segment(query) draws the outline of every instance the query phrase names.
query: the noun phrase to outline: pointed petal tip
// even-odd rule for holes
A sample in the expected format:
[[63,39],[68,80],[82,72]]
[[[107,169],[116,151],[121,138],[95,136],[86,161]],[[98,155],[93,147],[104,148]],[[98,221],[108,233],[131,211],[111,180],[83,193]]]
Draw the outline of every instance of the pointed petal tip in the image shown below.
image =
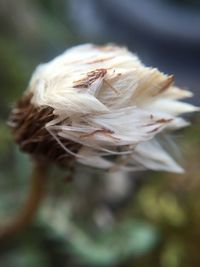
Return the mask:
[[184,170],[181,166],[177,166],[174,170],[171,171],[177,174],[184,174],[185,172],[185,168]]

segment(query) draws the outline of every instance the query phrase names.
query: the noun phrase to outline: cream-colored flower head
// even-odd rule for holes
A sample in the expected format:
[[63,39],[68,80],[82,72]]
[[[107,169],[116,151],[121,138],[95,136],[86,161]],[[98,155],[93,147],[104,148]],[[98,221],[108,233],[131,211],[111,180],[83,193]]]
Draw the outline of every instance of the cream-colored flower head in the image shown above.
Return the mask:
[[[125,48],[112,45],[98,46],[90,44],[86,44],[69,49],[64,53],[48,63],[39,65],[32,77],[25,97],[30,96],[30,103],[36,111],[47,110],[51,111],[46,116],[29,118],[29,126],[42,122],[47,136],[49,135],[63,151],[62,158],[70,155],[80,162],[87,165],[107,169],[113,169],[117,168],[127,170],[144,169],[163,170],[177,172],[184,171],[162,147],[159,142],[157,136],[162,132],[183,127],[187,125],[186,121],[179,116],[183,113],[197,111],[195,106],[178,101],[181,99],[192,96],[190,92],[178,88],[173,85],[173,76],[169,76],[162,73],[157,69],[144,66],[136,56]],[[15,129],[19,128],[16,117],[20,109],[14,110],[15,118],[12,125]],[[35,135],[35,144],[44,140]],[[69,147],[70,142],[77,145],[75,150]]]

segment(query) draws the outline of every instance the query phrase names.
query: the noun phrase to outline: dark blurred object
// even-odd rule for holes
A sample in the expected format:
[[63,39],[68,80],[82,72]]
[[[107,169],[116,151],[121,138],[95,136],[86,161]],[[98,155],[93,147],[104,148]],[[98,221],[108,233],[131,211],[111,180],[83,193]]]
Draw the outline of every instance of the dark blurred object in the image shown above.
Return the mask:
[[[173,73],[179,86],[189,87],[195,93],[195,97],[192,101],[197,104],[200,104],[199,91],[200,77],[199,73],[200,65],[200,9],[198,4],[196,8],[189,8],[189,1],[187,4],[181,4],[181,1],[163,0],[134,0],[136,1],[126,0],[122,1],[118,0],[101,1],[83,0],[70,0],[72,17],[83,37],[88,41],[88,39],[93,42],[103,42],[108,41],[121,43],[127,45],[140,56],[141,59],[148,65],[157,67],[167,73]],[[194,0],[190,5],[194,7]]]
[[167,0],[170,2],[175,3],[181,5],[186,5],[188,7],[192,7],[190,8],[196,7],[200,7],[200,1],[198,0]]

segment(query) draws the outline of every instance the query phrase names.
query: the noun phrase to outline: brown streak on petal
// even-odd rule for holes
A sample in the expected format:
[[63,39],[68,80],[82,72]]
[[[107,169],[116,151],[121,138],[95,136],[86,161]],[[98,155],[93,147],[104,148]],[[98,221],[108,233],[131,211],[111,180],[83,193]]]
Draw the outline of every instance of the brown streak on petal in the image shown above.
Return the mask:
[[106,75],[107,71],[106,69],[96,69],[96,70],[88,72],[86,77],[85,77],[82,79],[75,81],[74,82],[74,86],[72,87],[77,88],[87,88],[93,84],[97,79],[102,78]]
[[159,91],[155,93],[156,94],[152,96],[154,96],[158,95],[162,93],[169,88],[171,84],[172,84],[174,80],[174,76],[173,75],[169,75],[171,76],[167,76],[169,77],[164,81],[162,86],[160,90]]
[[172,121],[174,119],[167,119],[161,118],[163,119],[159,119],[154,122],[158,123],[167,123]]
[[147,132],[147,133],[151,133],[155,132],[160,129],[160,125],[159,127],[157,127],[152,130]]
[[93,45],[94,48],[104,52],[116,51],[117,50],[124,48],[125,47],[120,47],[116,45],[112,44],[108,45]]
[[152,126],[159,123],[160,124],[168,123],[174,120],[172,119],[167,119],[161,118],[163,119],[159,119],[151,123],[144,125],[148,127],[148,126]]
[[92,64],[101,63],[108,60],[112,59],[114,57],[108,57],[106,58],[100,58],[89,62],[86,64]]
[[115,88],[106,80],[104,80],[104,84],[105,82],[109,88],[110,87],[116,94],[120,92]]
[[101,133],[107,135],[105,134],[109,134],[109,135],[114,133],[114,132],[108,129],[98,129],[90,133],[81,135],[80,138],[86,138],[91,136],[97,133]]

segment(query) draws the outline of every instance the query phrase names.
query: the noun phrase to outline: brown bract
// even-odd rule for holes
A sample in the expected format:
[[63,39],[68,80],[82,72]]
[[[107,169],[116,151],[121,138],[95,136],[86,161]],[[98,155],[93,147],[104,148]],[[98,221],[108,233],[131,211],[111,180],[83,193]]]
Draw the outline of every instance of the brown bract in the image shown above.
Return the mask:
[[[53,113],[53,108],[49,107],[42,107],[38,108],[31,103],[32,94],[29,93],[22,98],[13,109],[10,116],[8,123],[11,128],[15,140],[19,145],[22,150],[30,154],[34,157],[39,158],[56,163],[62,166],[69,167],[74,160],[73,156],[66,153],[66,152],[57,142],[51,135],[47,130],[45,126],[51,120],[55,119],[55,115]],[[75,153],[80,149],[81,145],[66,139],[60,138],[63,145],[73,152]]]

